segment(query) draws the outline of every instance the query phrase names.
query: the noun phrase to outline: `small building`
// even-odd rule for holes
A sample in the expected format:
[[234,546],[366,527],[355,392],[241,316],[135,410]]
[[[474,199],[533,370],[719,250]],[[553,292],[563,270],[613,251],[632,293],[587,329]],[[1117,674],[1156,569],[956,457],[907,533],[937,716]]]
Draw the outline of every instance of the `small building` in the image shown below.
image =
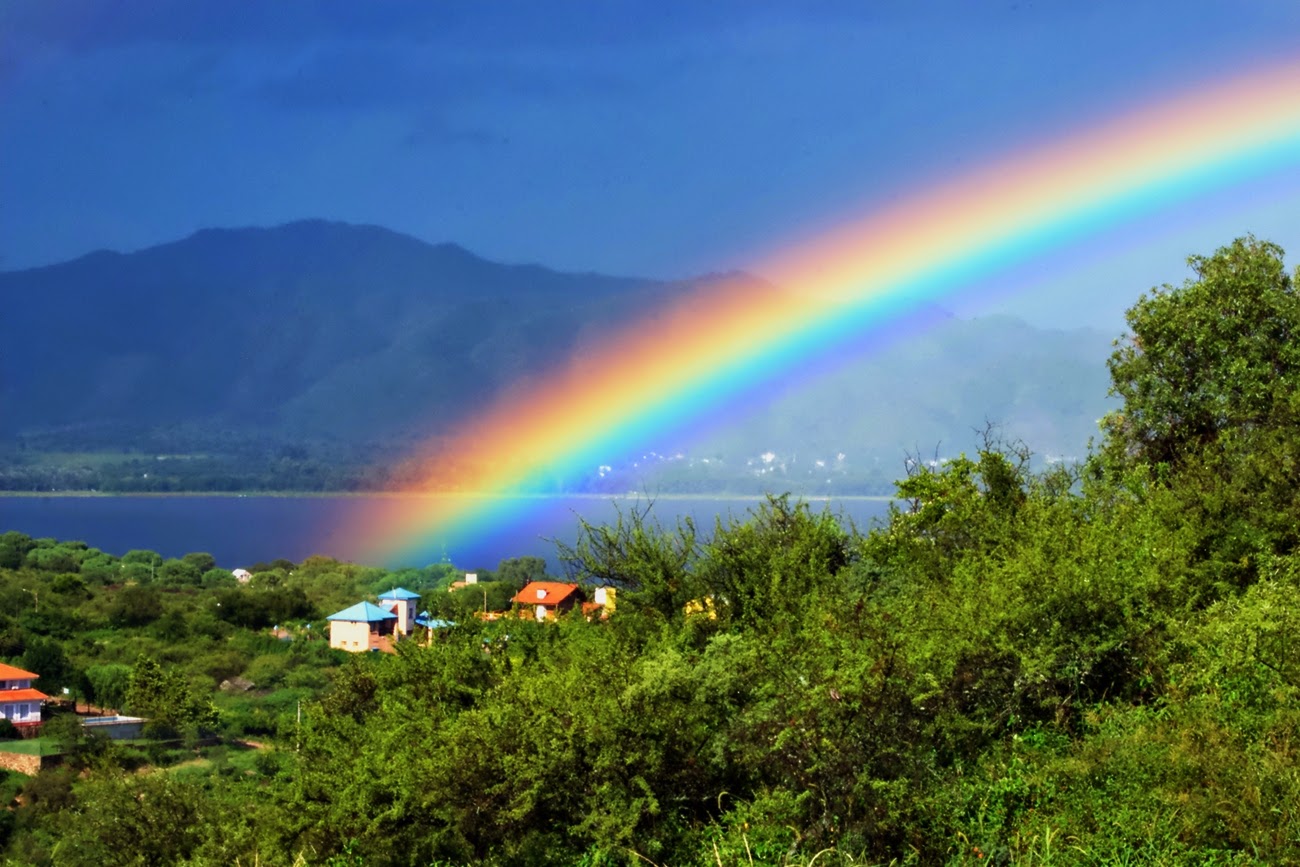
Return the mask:
[[432,616],[429,611],[418,613],[415,621],[416,625],[424,630],[424,636],[423,643],[425,647],[431,644],[435,633],[454,628],[457,624],[452,621]]
[[429,630],[448,629],[457,626],[456,622],[434,617],[427,611],[418,614],[415,622],[417,626]]
[[39,728],[42,719],[41,710],[44,703],[49,697],[32,687],[32,681],[39,678],[39,675],[0,662],[0,717],[9,721],[20,730],[34,730]]
[[141,737],[147,720],[139,717],[117,715],[101,717],[87,717],[82,719],[82,725],[88,732],[95,732],[104,736],[111,740],[123,740]]
[[353,652],[365,652],[375,650],[392,651],[392,643],[398,616],[392,612],[368,602],[364,601],[327,617],[330,624],[330,647]]
[[247,584],[251,579],[253,577],[251,572],[243,568],[235,568],[231,574],[239,584]]
[[582,611],[587,620],[601,619],[606,620],[616,610],[616,587],[602,586],[594,589],[592,601],[582,602]]
[[477,584],[478,582],[478,577],[477,573],[465,573],[464,579],[453,582],[448,586],[448,593],[453,592],[464,587]]
[[379,596],[379,606],[397,615],[396,629],[402,636],[409,635],[417,624],[417,605],[420,595],[399,586]]
[[554,619],[559,613],[570,610],[581,603],[583,598],[579,585],[571,583],[547,581],[533,581],[526,586],[510,600],[519,607],[519,616],[524,619],[532,617],[539,621]]

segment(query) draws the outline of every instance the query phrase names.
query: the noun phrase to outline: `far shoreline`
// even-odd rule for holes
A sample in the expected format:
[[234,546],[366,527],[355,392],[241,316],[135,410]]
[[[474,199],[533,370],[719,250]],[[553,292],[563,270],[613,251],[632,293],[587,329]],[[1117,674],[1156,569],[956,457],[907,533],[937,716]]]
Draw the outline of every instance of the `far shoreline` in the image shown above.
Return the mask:
[[412,499],[583,499],[654,502],[661,499],[711,501],[760,501],[769,496],[789,496],[797,501],[812,502],[850,501],[859,502],[891,502],[898,498],[889,495],[769,493],[742,494],[734,493],[661,493],[633,492],[621,493],[563,492],[541,493],[469,492],[460,491],[438,492],[367,491],[239,491],[109,492],[93,490],[67,490],[63,491],[0,491],[0,498],[24,499],[129,498],[263,498],[341,499],[354,498]]

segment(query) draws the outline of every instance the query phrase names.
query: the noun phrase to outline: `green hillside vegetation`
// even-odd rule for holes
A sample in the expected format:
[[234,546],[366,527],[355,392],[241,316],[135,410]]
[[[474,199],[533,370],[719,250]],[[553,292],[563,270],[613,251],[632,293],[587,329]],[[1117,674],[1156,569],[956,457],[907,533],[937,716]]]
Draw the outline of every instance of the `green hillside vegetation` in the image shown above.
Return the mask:
[[[101,553],[67,554],[68,546],[0,547],[7,621],[0,656],[87,674],[109,665],[130,684],[150,658],[183,673],[167,679],[197,716],[216,703],[216,726],[260,736],[275,746],[243,769],[126,773],[112,751],[87,759],[83,776],[55,770],[2,788],[25,798],[3,821],[11,863],[500,865],[1235,864],[1300,863],[1300,651],[1292,637],[1300,617],[1300,339],[1300,296],[1276,246],[1247,237],[1193,263],[1194,280],[1141,297],[1108,365],[1118,403],[1088,461],[1032,472],[1026,448],[990,436],[968,454],[935,466],[919,461],[897,485],[899,504],[879,527],[854,528],[788,497],[774,497],[748,517],[708,527],[655,525],[633,512],[611,526],[590,526],[562,559],[580,581],[618,586],[618,612],[604,623],[569,617],[552,624],[464,619],[425,648],[407,642],[395,656],[332,657],[307,637],[277,643],[225,618],[312,613],[397,583],[419,590],[447,581],[435,568],[395,574],[337,563],[267,564],[248,589],[229,588],[198,559],[157,563],[138,551],[107,565],[138,583],[100,585]],[[278,690],[253,699],[211,698],[216,681],[241,672]],[[204,603],[218,593],[264,595],[243,614],[219,613]],[[535,573],[528,563],[500,569],[515,582]]]

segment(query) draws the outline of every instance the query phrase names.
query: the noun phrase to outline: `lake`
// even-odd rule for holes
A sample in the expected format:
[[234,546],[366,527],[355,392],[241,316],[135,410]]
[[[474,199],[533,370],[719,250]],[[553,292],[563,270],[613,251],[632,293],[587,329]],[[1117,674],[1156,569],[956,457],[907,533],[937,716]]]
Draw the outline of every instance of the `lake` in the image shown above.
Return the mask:
[[[313,554],[343,556],[333,531],[373,506],[374,498],[362,496],[281,497],[251,496],[38,496],[0,497],[0,531],[15,530],[37,537],[77,540],[117,555],[134,548],[151,549],[171,558],[198,551],[211,553],[222,567],[233,568],[280,558],[299,561]],[[611,523],[619,512],[646,505],[644,498],[549,497],[544,508],[528,508],[528,518],[444,554],[461,569],[492,569],[505,557],[542,556],[556,569],[555,542],[575,542],[580,518],[592,523]],[[655,497],[650,515],[664,526],[674,525],[680,517],[691,515],[702,528],[712,527],[715,516],[743,516],[761,500]],[[887,512],[887,500],[848,498],[841,500],[809,500],[815,510],[826,508],[864,529]]]

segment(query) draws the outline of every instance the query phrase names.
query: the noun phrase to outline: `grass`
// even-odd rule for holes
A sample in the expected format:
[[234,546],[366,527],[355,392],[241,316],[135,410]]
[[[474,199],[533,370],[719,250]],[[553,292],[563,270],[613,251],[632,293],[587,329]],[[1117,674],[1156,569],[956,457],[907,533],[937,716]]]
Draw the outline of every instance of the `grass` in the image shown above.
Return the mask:
[[0,752],[5,752],[24,755],[53,755],[60,752],[54,743],[44,738],[32,738],[7,741],[0,741]]
[[202,749],[199,755],[166,767],[167,772],[181,779],[200,780],[208,778],[215,774],[240,777],[260,775],[257,765],[259,750],[253,748],[234,745],[221,745]]

